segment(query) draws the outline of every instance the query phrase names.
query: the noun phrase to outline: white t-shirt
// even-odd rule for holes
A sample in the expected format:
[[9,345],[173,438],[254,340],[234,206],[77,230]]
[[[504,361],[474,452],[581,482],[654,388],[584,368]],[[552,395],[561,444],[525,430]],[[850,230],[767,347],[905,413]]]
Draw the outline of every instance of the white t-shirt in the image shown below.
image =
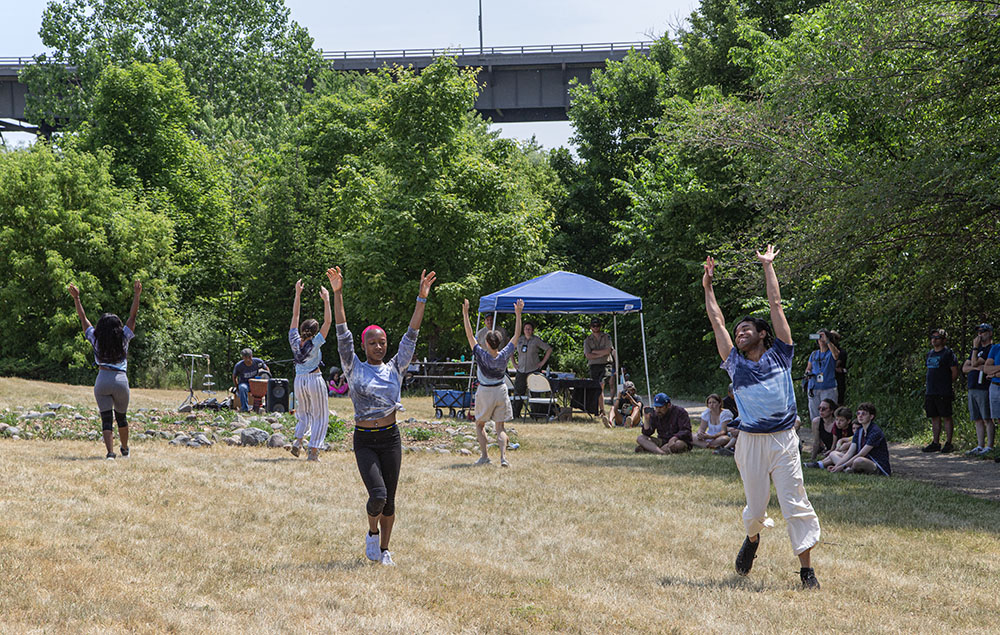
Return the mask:
[[719,418],[719,422],[713,426],[711,422],[711,411],[707,409],[701,413],[700,417],[707,425],[707,435],[715,435],[722,432],[723,424],[728,425],[733,419],[731,412],[727,409],[722,409]]

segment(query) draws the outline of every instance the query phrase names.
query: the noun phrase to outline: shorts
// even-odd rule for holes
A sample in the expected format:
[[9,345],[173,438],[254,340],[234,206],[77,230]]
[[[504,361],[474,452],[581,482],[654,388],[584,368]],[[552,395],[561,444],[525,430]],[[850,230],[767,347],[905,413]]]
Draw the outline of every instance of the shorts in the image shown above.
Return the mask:
[[989,396],[990,414],[994,420],[1000,419],[1000,383],[991,383],[989,391]]
[[605,378],[611,376],[612,372],[609,372],[609,364],[593,364],[589,366],[590,378],[595,381],[603,382]]
[[484,421],[491,420],[497,423],[503,423],[514,418],[506,384],[502,383],[495,386],[489,386],[479,385],[476,392],[475,416],[477,421]]
[[968,390],[968,405],[971,421],[990,419],[992,410],[991,407],[989,390],[973,389]]
[[951,395],[926,395],[925,400],[925,411],[927,416],[931,418],[948,417],[953,417],[953,403],[954,397]]

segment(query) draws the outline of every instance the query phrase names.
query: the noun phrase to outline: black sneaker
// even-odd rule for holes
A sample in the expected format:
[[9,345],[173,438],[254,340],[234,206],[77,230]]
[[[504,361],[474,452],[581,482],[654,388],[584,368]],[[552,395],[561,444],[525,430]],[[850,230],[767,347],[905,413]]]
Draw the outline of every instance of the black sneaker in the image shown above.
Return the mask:
[[738,575],[744,576],[748,575],[752,568],[756,553],[760,543],[760,539],[758,534],[758,542],[751,542],[748,536],[746,537],[737,556],[735,563],[735,568]]
[[820,584],[815,575],[813,568],[806,568],[804,567],[800,569],[800,576],[803,590],[808,590],[813,589],[820,590]]
[[117,455],[113,452],[109,452],[106,456],[106,460],[115,460]]
[[954,449],[952,444],[951,442],[947,442],[940,448],[939,452],[942,453],[951,453]]
[[941,450],[941,445],[937,442],[933,442],[923,448],[922,451],[926,453],[933,452],[937,452]]
[[128,458],[129,456],[129,448],[127,447],[121,447],[120,449],[121,457],[124,458]]
[[818,462],[808,462],[804,465],[808,468],[820,468],[823,466]]

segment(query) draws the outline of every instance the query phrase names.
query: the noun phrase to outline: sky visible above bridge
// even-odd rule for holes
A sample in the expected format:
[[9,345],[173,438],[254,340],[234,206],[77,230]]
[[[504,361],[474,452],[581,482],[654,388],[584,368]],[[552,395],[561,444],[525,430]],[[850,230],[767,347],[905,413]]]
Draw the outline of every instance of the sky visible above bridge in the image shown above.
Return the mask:
[[[478,0],[434,0],[430,2],[414,2],[410,0],[383,0],[377,3],[333,2],[326,0],[285,0],[293,19],[308,29],[318,47],[326,51],[479,46]],[[697,5],[697,0],[506,0],[483,0],[484,46],[641,41],[651,39],[676,28]],[[44,48],[38,36],[42,13],[49,0],[16,0],[4,9],[5,19],[0,31],[0,56],[23,56],[42,52]],[[499,127],[504,137],[526,139],[534,135],[546,148],[567,145],[571,130],[568,122],[508,124]],[[23,141],[31,135],[5,135],[9,142]]]

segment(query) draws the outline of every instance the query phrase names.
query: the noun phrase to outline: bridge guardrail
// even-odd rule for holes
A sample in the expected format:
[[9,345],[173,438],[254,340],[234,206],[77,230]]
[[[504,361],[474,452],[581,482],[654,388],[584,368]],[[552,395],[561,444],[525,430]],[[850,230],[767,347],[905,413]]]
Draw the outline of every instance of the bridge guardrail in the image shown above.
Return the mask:
[[425,49],[391,49],[356,51],[322,52],[322,58],[327,61],[351,59],[372,59],[422,57],[491,55],[545,53],[560,53],[606,51],[627,51],[631,49],[648,51],[654,42],[645,41],[643,42],[625,42],[537,45],[474,47],[449,47]]

